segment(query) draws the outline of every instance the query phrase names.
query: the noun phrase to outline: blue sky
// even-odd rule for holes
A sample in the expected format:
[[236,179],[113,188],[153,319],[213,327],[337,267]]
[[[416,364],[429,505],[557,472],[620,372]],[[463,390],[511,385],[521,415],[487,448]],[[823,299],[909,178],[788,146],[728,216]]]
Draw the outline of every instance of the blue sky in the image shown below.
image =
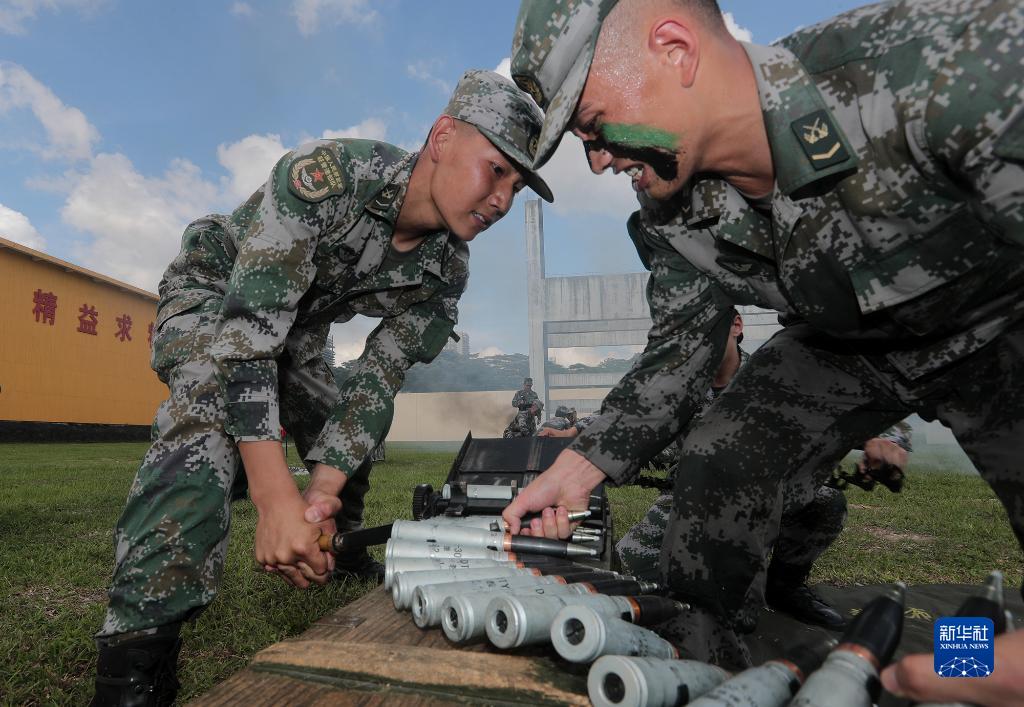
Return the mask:
[[[0,235],[155,292],[163,268],[176,252],[183,226],[204,213],[230,211],[264,181],[273,163],[287,150],[310,138],[351,136],[381,139],[415,150],[462,72],[469,68],[495,69],[507,59],[518,2],[507,0],[303,0],[257,1],[0,0]],[[590,176],[575,138],[569,138],[543,173],[556,194],[556,205],[544,211],[548,274],[580,274],[639,270],[641,266],[625,234],[624,221],[635,204],[625,176]],[[526,277],[522,199],[507,216],[472,244],[470,288],[462,301],[459,329],[469,331],[474,352],[526,352],[527,348]],[[736,29],[762,44],[862,3],[741,0],[721,3]],[[340,359],[356,356],[373,322],[358,319],[333,331]],[[563,358],[592,361],[607,352],[574,351]]]

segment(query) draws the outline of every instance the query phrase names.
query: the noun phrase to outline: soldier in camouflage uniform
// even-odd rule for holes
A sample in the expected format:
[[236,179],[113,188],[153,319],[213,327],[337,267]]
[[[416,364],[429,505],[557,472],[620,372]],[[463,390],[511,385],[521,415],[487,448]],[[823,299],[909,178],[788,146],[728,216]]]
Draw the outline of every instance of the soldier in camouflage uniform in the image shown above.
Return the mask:
[[[661,628],[691,655],[738,667],[750,661],[740,634],[753,630],[763,597],[764,572],[783,508],[810,497],[847,450],[913,413],[947,425],[1005,506],[1017,538],[1024,544],[1024,478],[1017,463],[1024,451],[1024,155],[1024,9],[1018,0],[895,0],[854,10],[763,47],[731,38],[714,0],[525,0],[513,37],[512,75],[546,112],[536,165],[547,161],[567,127],[583,140],[592,169],[630,173],[643,208],[629,219],[628,230],[651,277],[647,292],[653,321],[647,348],[603,402],[602,414],[504,513],[515,530],[522,514],[554,505],[584,509],[588,491],[603,480],[625,484],[646,460],[678,435],[698,407],[725,346],[732,304],[753,304],[782,312],[785,328],[760,348],[685,440],[662,560],[663,575],[674,593],[694,608]],[[531,533],[566,537],[570,523],[562,507],[531,522]]]
[[[810,501],[801,506],[784,509],[767,574],[765,597],[768,605],[807,623],[835,630],[843,630],[848,622],[806,583],[815,562],[836,540],[843,529],[847,515],[846,496],[838,488],[825,484],[817,489]],[[659,581],[661,551],[673,501],[672,493],[662,492],[657,497],[643,519],[627,531],[616,545],[616,554],[622,569],[630,575],[651,581]],[[902,471],[907,457],[898,450],[910,451],[911,427],[905,422],[901,422],[864,445],[865,452],[858,464],[858,472],[868,478],[886,457],[897,461],[891,466]],[[725,353],[703,401],[691,420],[690,426],[700,419],[727,387],[750,356],[738,346],[742,339],[742,318],[735,314]],[[673,442],[667,449],[677,459],[686,437],[685,431],[677,442]],[[669,482],[674,478],[677,466],[674,461],[669,471]]]
[[548,436],[543,430],[564,431],[574,426],[575,420],[575,410],[561,405],[556,408],[555,415],[541,425],[537,432],[537,436]]
[[523,383],[523,388],[516,392],[512,400],[512,404],[518,411],[503,433],[503,438],[527,437],[536,434],[538,418],[543,407],[536,392],[532,390],[533,381],[531,377],[525,377]]
[[513,407],[520,411],[528,409],[539,400],[539,396],[532,388],[533,382],[532,378],[528,377],[523,380],[523,388],[519,390],[515,393],[511,403]]
[[[181,252],[164,274],[153,343],[152,366],[171,391],[155,417],[152,444],[141,465],[116,530],[116,564],[105,621],[98,634],[99,658],[95,704],[168,704],[174,698],[179,626],[212,602],[224,567],[232,496],[247,485],[259,513],[255,544],[256,562],[299,588],[327,581],[333,560],[316,546],[321,533],[360,527],[369,453],[385,436],[393,416],[393,400],[412,364],[431,361],[442,349],[457,322],[457,304],[468,279],[468,242],[507,213],[517,192],[526,184],[550,202],[551,192],[530,167],[542,116],[534,104],[509,81],[491,72],[467,71],[418,155],[384,143],[365,140],[318,140],[302,146],[279,160],[264,187],[229,216],[209,216],[192,223],[184,233]],[[381,317],[349,379],[339,389],[321,355],[330,324],[350,320],[356,314]],[[283,423],[312,473],[302,497],[288,473],[278,434]]]

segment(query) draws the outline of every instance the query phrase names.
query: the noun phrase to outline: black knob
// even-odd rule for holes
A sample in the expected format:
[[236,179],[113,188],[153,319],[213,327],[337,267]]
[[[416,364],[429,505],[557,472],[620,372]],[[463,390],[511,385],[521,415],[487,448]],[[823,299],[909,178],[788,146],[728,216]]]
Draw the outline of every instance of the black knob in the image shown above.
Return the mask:
[[419,484],[414,489],[412,505],[412,514],[414,520],[419,521],[424,519],[430,497],[434,492],[431,484]]

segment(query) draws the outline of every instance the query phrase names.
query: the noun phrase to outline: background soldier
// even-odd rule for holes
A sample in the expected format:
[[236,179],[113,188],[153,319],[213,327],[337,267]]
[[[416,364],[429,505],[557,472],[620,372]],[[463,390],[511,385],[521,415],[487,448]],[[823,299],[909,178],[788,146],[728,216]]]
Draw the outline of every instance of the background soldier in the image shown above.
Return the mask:
[[532,390],[533,382],[532,377],[525,377],[523,383],[523,388],[516,392],[512,400],[512,406],[521,411],[530,408],[539,398],[536,392]]
[[548,420],[541,424],[540,428],[537,433],[538,436],[546,436],[543,430],[549,430],[564,431],[574,426],[576,419],[576,413],[575,409],[560,405],[556,409],[554,416]]
[[[897,0],[859,8],[763,47],[738,42],[730,35],[713,0],[528,0],[523,3],[513,40],[511,73],[546,111],[536,166],[547,161],[567,127],[583,140],[593,171],[628,172],[645,208],[629,220],[629,232],[651,276],[648,291],[653,322],[646,349],[602,404],[602,414],[504,513],[515,531],[523,514],[553,505],[582,509],[590,489],[606,479],[623,484],[635,475],[638,465],[676,437],[694,412],[726,345],[731,304],[752,304],[783,312],[786,328],[761,347],[685,440],[661,565],[668,585],[694,609],[660,628],[691,655],[736,667],[750,663],[741,635],[752,630],[763,602],[764,570],[784,506],[810,497],[847,450],[913,413],[946,424],[1003,503],[1018,539],[1024,544],[1024,479],[1018,462],[1024,449],[1024,172],[1024,8],[1018,0]],[[571,527],[562,508],[531,522],[531,533],[567,537]],[[1010,634],[999,646],[1024,645],[1024,635]]]
[[[181,252],[164,274],[153,346],[153,367],[171,391],[154,420],[154,442],[143,460],[116,531],[116,564],[105,621],[97,636],[99,658],[94,704],[170,704],[175,698],[179,627],[213,600],[223,568],[233,493],[248,485],[259,513],[255,541],[256,561],[297,588],[327,581],[333,560],[316,546],[321,533],[360,526],[369,464],[364,462],[390,426],[394,398],[410,366],[436,358],[457,322],[457,304],[468,279],[468,242],[505,214],[524,183],[550,201],[550,189],[528,168],[542,118],[534,105],[508,81],[489,71],[466,72],[419,155],[368,140],[320,140],[302,146],[280,159],[265,186],[229,216],[209,216],[191,224],[184,233]],[[351,319],[357,313],[381,318],[354,370],[339,390],[321,355],[331,322]],[[278,434],[283,423],[312,473],[301,497],[288,471]]]
[[523,388],[516,392],[512,400],[512,404],[518,411],[503,433],[504,438],[533,436],[536,432],[537,424],[543,405],[539,400],[538,395],[532,389],[533,381],[531,377],[525,377],[523,383]]

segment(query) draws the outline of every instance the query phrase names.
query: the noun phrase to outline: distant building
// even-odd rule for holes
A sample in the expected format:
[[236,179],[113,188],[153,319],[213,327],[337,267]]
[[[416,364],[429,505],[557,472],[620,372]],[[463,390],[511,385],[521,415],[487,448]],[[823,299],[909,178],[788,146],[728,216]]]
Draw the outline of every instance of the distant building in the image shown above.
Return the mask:
[[327,340],[326,340],[322,354],[323,359],[328,366],[332,368],[335,367],[335,351],[332,336],[328,336]]
[[443,350],[454,353],[458,355],[467,357],[471,354],[470,345],[470,338],[468,332],[464,331],[455,332],[460,338],[459,342],[449,338]]
[[150,367],[151,342],[155,327],[161,324],[156,317],[157,295],[7,240],[0,238],[0,440],[146,438],[159,402],[167,396],[167,390]]

